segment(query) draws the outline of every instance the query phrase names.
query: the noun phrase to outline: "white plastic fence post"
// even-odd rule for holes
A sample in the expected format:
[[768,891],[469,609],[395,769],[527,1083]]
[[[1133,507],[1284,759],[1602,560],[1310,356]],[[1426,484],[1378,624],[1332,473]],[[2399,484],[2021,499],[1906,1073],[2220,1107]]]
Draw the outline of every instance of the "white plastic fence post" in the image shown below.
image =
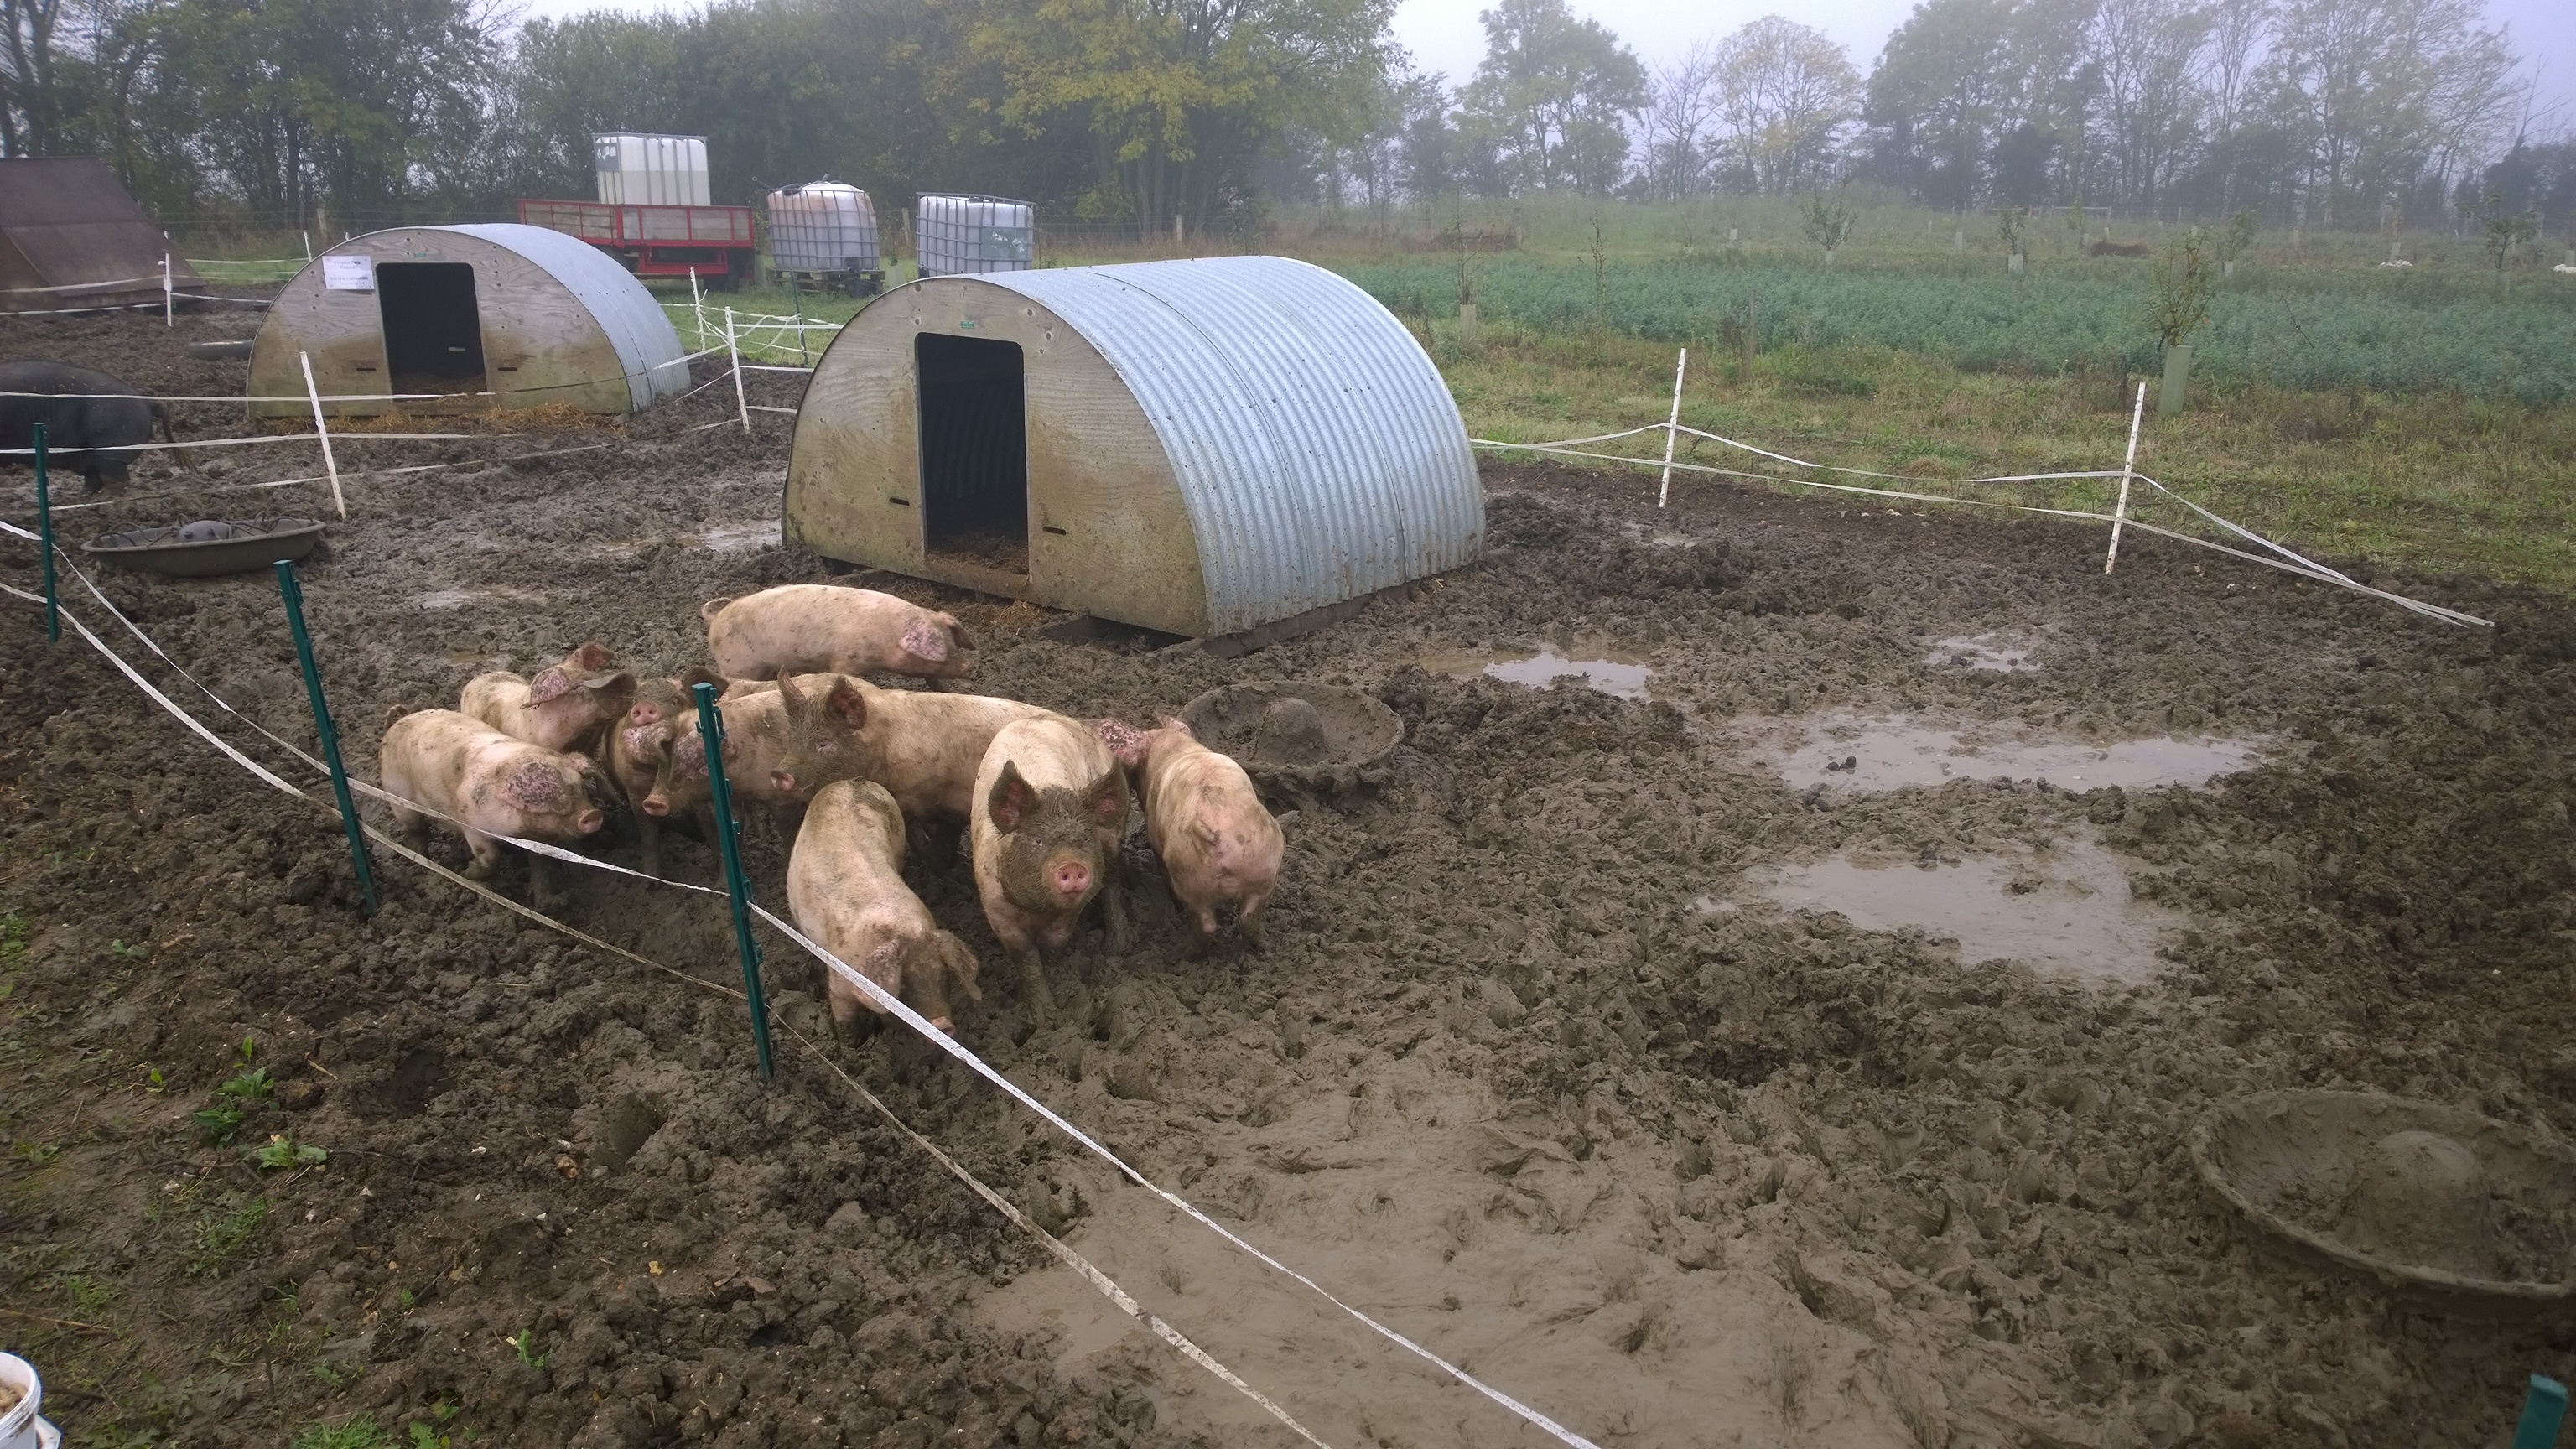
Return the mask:
[[312,259],[312,253],[310,237],[311,233],[309,228],[301,229],[302,243],[306,262],[309,264]]
[[162,285],[165,301],[165,328],[174,326],[173,268],[170,254],[165,252],[162,262]]
[[707,332],[702,295],[696,269],[691,266],[689,273],[692,289],[692,303],[696,338],[693,350],[703,350],[706,344]]
[[1687,349],[1683,348],[1677,357],[1676,377],[1667,434],[1658,504],[1659,510],[1667,506],[1675,445],[1678,432],[1678,413],[1681,401],[1687,358]]
[[2134,468],[2147,385],[2143,379],[2139,384],[2120,485],[2104,572],[2107,576],[2115,567]]
[[743,384],[740,357],[735,328],[734,309],[728,305],[725,309],[725,332],[731,364],[733,383],[737,398],[738,411],[744,432],[748,435],[751,430]]
[[347,513],[342,488],[308,353],[299,353],[302,370],[336,508],[341,519],[346,521]]

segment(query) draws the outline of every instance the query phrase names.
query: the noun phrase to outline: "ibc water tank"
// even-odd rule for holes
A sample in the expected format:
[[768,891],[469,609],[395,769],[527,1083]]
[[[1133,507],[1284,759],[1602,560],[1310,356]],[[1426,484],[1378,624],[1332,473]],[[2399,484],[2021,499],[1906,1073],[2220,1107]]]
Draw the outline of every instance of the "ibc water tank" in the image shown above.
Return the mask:
[[1025,270],[1031,268],[1034,251],[1034,209],[1027,202],[977,195],[927,194],[920,197],[916,223],[916,252],[921,277]]
[[867,273],[879,270],[880,243],[878,221],[866,191],[846,184],[825,181],[773,191],[767,197],[770,237],[771,264],[776,270],[807,273]]
[[637,133],[600,134],[593,139],[599,200],[607,204],[710,205],[710,190],[706,143],[704,137]]

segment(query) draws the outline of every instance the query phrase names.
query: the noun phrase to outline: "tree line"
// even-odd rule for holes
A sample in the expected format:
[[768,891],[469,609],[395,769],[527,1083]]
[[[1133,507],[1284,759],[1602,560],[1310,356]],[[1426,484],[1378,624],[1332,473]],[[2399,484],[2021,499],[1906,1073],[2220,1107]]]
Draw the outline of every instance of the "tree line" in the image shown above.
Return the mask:
[[1400,204],[1557,191],[1661,198],[1810,191],[1860,180],[1945,208],[2085,203],[2224,214],[2248,208],[2316,226],[2430,225],[2467,202],[2542,212],[2554,230],[2576,217],[2576,145],[2546,136],[2507,34],[2484,26],[2475,0],[1922,0],[1865,74],[1841,44],[1775,14],[1651,64],[1563,0],[1500,0],[1483,14],[1484,60],[1461,83],[1419,72],[1388,36],[1394,0],[721,0],[682,16],[605,13],[508,25],[493,0],[0,0],[0,154],[99,154],[161,215],[288,224],[323,210],[350,223],[504,212],[511,197],[590,195],[592,134],[617,129],[705,134],[720,201],[830,174],[892,199],[934,189],[1024,196],[1052,214],[1161,228],[1252,227],[1281,202],[1386,213]]

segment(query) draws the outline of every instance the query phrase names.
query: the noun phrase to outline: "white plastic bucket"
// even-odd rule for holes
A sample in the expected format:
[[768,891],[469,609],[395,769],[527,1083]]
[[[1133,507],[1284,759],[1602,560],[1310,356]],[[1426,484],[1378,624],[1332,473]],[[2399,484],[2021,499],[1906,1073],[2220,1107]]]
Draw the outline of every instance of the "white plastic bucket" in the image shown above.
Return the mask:
[[41,1380],[31,1364],[13,1355],[0,1352],[0,1382],[18,1393],[18,1402],[0,1416],[0,1449],[60,1449],[61,1433],[40,1416],[42,1392]]

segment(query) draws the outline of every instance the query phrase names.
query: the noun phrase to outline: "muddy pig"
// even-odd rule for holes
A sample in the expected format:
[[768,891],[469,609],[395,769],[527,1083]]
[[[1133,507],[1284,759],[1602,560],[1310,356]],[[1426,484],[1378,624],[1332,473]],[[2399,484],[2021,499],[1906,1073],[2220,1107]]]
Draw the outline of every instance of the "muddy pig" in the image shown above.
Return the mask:
[[861,682],[856,686],[865,711],[860,744],[866,776],[887,787],[909,820],[940,817],[963,821],[970,815],[978,772],[993,739],[1002,728],[1017,721],[1061,718],[1043,707],[995,697],[878,688]]
[[[437,709],[406,713],[392,712],[378,755],[381,784],[388,793],[421,809],[393,806],[397,829],[416,838],[428,823],[424,810],[438,813],[460,830],[473,858],[466,874],[476,880],[489,879],[497,863],[503,835],[571,846],[598,832],[607,820],[600,799],[609,788],[591,761],[516,739],[462,713]],[[555,897],[549,861],[531,855],[531,888],[540,901]]]
[[[836,674],[780,675],[775,688],[730,691],[716,703],[722,717],[727,778],[737,803],[767,807],[785,839],[793,839],[807,800],[823,785],[863,774],[857,731],[865,713],[854,681]],[[703,839],[715,841],[712,792],[693,704],[668,742],[667,757],[650,791],[638,803],[641,813],[663,821],[685,810],[698,821]]]
[[693,670],[677,679],[639,680],[624,715],[603,733],[592,755],[626,802],[634,806],[640,859],[647,873],[661,873],[660,835],[665,819],[646,813],[640,806],[667,767],[671,742],[687,722],[694,719],[696,705],[690,688],[697,682],[711,682],[721,691],[727,682],[708,670]]
[[[943,1031],[953,1032],[948,993],[951,982],[970,999],[980,1000],[977,960],[957,936],[937,928],[927,908],[902,879],[906,832],[902,812],[882,785],[862,780],[841,780],[815,791],[791,854],[787,886],[791,914],[799,929],[887,992],[897,996]],[[861,1009],[884,1014],[881,1006],[839,975],[826,969],[827,995],[836,1029],[846,1034],[857,1025]]]
[[769,679],[780,672],[891,673],[938,679],[961,677],[973,671],[974,648],[956,618],[882,592],[825,585],[783,585],[737,599],[713,599],[701,606],[716,669],[732,678]]
[[1173,894],[1195,918],[1203,951],[1218,933],[1217,905],[1233,905],[1245,942],[1257,951],[1264,945],[1261,911],[1275,888],[1284,852],[1284,832],[1260,801],[1248,773],[1233,759],[1201,744],[1184,721],[1166,716],[1150,733],[1106,721],[1097,728],[1135,780],[1147,838],[1161,859]]
[[589,752],[608,726],[626,712],[636,690],[636,678],[629,672],[610,669],[611,655],[602,644],[585,643],[559,663],[548,667],[531,679],[507,671],[481,674],[464,685],[458,710],[517,739],[559,751]]
[[1029,1009],[1042,1017],[1050,1007],[1041,950],[1063,946],[1092,898],[1103,895],[1111,949],[1124,952],[1130,944],[1122,899],[1107,875],[1116,865],[1129,809],[1129,791],[1122,767],[1094,729],[1060,716],[1008,723],[994,736],[975,779],[970,826],[974,876],[989,923],[1020,971]]

